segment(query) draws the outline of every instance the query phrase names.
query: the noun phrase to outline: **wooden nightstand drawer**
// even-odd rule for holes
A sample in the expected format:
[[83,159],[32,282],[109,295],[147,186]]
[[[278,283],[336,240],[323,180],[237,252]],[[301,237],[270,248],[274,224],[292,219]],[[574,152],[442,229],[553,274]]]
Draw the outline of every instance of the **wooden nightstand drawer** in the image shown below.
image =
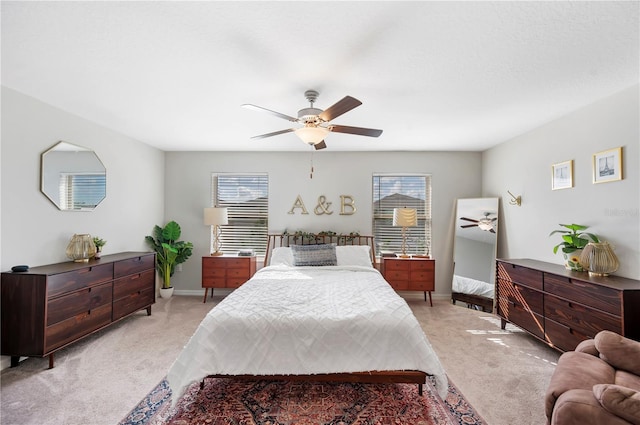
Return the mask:
[[207,268],[203,268],[203,278],[224,278],[226,275],[226,269],[222,268],[215,268],[205,267]]
[[406,271],[410,270],[410,265],[409,261],[404,260],[390,259],[385,259],[384,262],[384,267],[386,271],[397,270],[406,270]]
[[419,260],[413,260],[409,262],[411,271],[433,271],[435,267],[435,262],[433,261]]
[[388,270],[385,274],[385,278],[390,281],[408,281],[409,279],[409,271],[397,270]]

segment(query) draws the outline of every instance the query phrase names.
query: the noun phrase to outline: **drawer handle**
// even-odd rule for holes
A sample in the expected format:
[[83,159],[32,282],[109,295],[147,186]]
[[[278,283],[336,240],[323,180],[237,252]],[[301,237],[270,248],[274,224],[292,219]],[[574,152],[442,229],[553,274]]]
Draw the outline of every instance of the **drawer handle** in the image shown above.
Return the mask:
[[133,276],[132,275],[131,280],[134,280],[140,278],[141,275],[139,273],[138,275]]

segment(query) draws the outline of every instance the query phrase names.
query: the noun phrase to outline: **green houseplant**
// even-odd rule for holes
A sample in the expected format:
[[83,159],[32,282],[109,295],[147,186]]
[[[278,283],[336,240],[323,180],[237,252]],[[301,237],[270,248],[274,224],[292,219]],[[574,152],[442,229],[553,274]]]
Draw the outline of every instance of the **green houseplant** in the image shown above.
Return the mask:
[[156,268],[163,281],[162,289],[167,289],[172,288],[170,280],[175,271],[176,265],[183,263],[192,255],[193,245],[191,242],[179,241],[181,234],[181,228],[175,221],[171,221],[163,227],[154,225],[153,236],[145,236],[146,242],[153,248],[156,253]]
[[98,237],[93,237],[93,242],[96,248],[96,253],[94,257],[95,258],[100,258],[102,248],[106,243],[106,241]]
[[589,227],[584,225],[574,224],[559,224],[566,229],[552,231],[549,236],[556,234],[561,234],[562,242],[553,247],[554,255],[561,248],[565,262],[565,267],[570,270],[581,271],[585,271],[579,261],[582,250],[589,242],[599,242],[599,238],[595,234],[584,232]]

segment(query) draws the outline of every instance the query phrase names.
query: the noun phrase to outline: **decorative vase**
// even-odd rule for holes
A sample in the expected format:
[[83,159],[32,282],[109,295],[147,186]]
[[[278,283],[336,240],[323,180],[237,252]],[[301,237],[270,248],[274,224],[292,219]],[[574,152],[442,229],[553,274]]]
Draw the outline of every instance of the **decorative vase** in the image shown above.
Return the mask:
[[76,262],[88,262],[90,258],[94,257],[96,253],[96,248],[91,236],[88,234],[74,234],[66,249],[66,256]]
[[619,266],[619,261],[612,248],[608,242],[603,242],[597,243],[593,242],[589,242],[583,250],[580,261],[589,274],[595,276],[606,276],[618,270]]
[[99,259],[101,256],[101,251],[98,249],[96,249],[96,252],[94,256],[95,259]]
[[576,271],[585,271],[585,269],[581,263],[580,259],[583,249],[577,249],[569,253],[563,253],[565,269],[569,270]]
[[166,288],[162,288],[161,286],[160,290],[160,294],[161,298],[166,299],[171,298],[174,288],[172,287]]

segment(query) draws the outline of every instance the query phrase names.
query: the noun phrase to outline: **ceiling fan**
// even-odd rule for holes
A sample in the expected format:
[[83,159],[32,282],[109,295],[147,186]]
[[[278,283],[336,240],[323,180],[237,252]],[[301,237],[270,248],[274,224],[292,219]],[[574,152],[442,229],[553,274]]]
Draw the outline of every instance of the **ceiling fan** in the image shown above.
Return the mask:
[[490,212],[484,213],[484,217],[478,220],[465,217],[461,217],[460,220],[463,220],[472,222],[475,224],[461,225],[462,228],[478,227],[484,231],[488,231],[492,233],[495,233],[494,227],[494,223],[497,219],[497,217],[489,218]]
[[318,109],[313,106],[319,94],[316,90],[308,90],[304,93],[306,98],[310,103],[310,107],[299,110],[297,118],[261,107],[251,104],[243,104],[242,106],[246,108],[266,112],[289,121],[303,125],[302,127],[296,128],[291,128],[274,132],[251,137],[251,139],[260,139],[287,133],[294,132],[305,143],[313,146],[317,150],[326,148],[325,138],[329,132],[352,134],[373,137],[378,137],[382,132],[382,130],[331,124],[330,121],[359,106],[363,103],[351,96],[347,96],[325,110]]

